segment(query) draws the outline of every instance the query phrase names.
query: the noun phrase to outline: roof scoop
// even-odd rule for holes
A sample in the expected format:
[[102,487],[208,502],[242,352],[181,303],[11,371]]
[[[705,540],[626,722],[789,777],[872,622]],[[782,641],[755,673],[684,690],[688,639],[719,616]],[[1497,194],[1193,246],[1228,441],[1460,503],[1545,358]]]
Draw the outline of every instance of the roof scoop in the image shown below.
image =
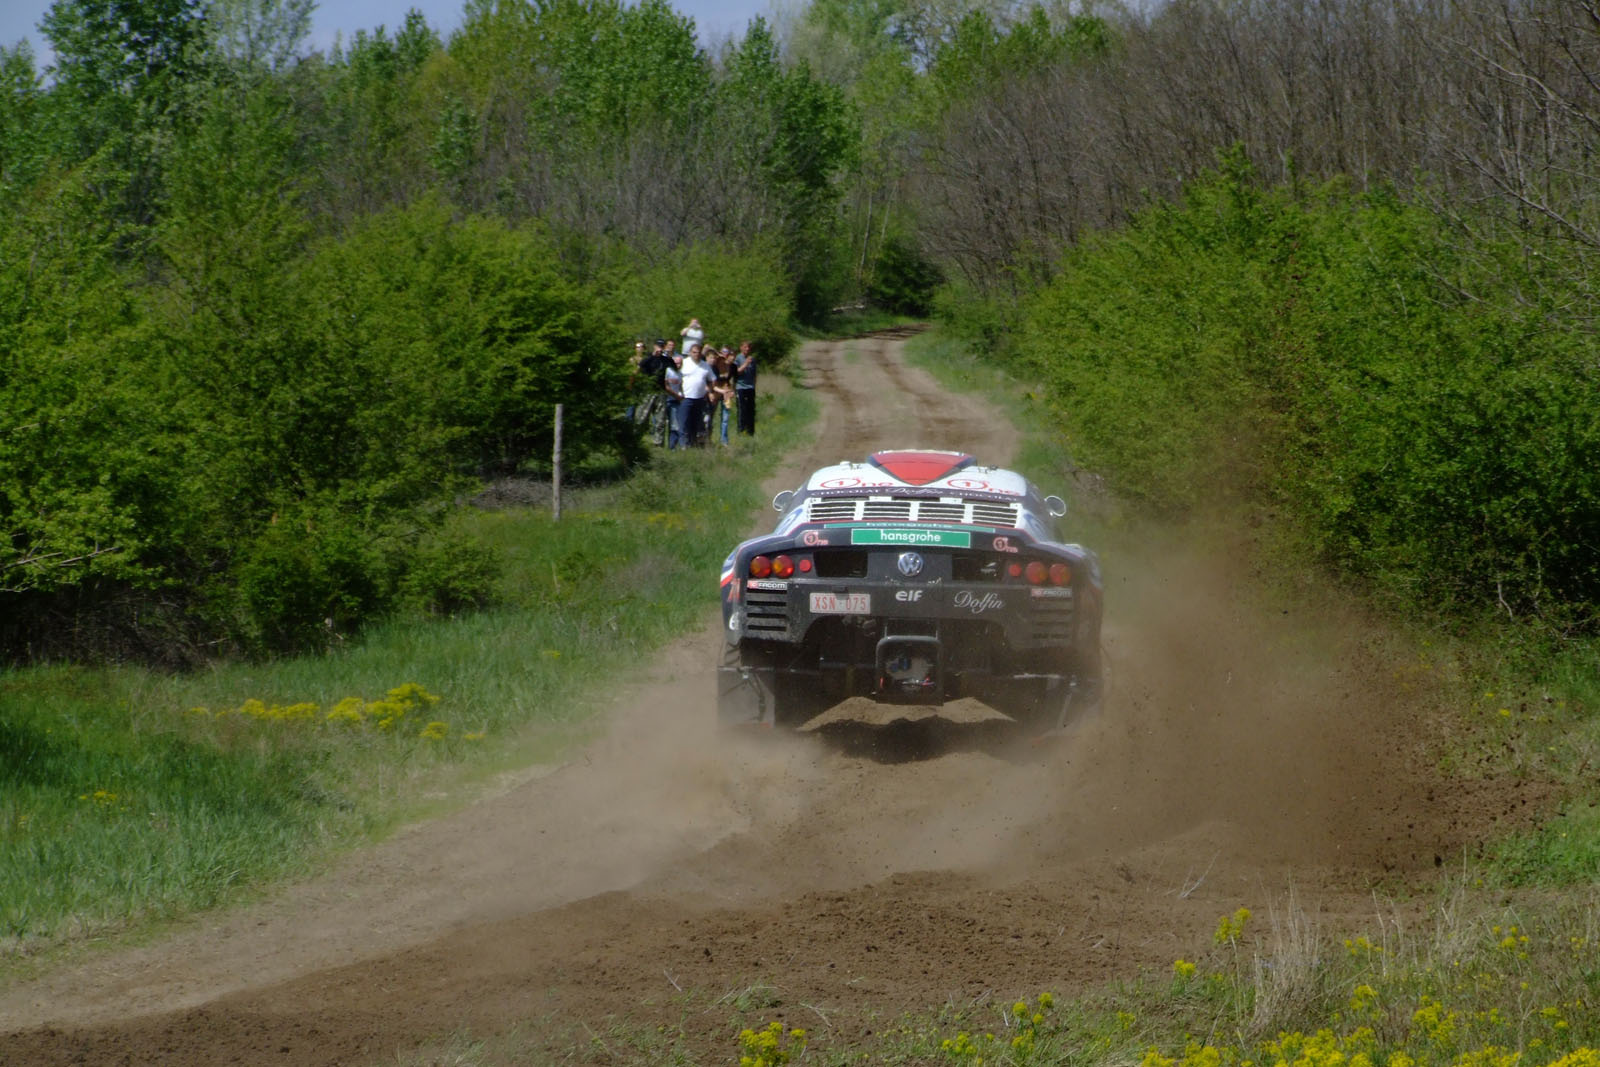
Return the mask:
[[904,483],[916,486],[924,486],[953,474],[975,463],[973,455],[958,452],[917,450],[901,451],[883,451],[872,454],[869,458],[870,463]]

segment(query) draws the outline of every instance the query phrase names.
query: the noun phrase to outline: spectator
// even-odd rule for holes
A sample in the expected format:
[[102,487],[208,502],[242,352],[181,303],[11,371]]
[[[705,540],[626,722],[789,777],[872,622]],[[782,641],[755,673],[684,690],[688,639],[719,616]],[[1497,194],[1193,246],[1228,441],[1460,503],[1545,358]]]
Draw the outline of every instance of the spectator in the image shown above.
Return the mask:
[[687,354],[692,349],[703,344],[704,338],[704,332],[698,318],[691,318],[690,323],[679,332],[682,338],[682,350]]
[[741,343],[738,356],[733,360],[733,375],[738,416],[738,432],[752,436],[755,432],[757,364],[756,358],[751,351],[751,343],[747,340]]
[[665,352],[666,342],[658,338],[649,353],[637,362],[636,377],[644,397],[639,403],[633,418],[635,422],[646,428],[656,446],[666,445],[670,420],[669,403],[672,397],[667,393],[665,382],[666,371],[673,366],[673,361]]
[[636,340],[632,356],[628,392],[630,400],[625,412],[624,418],[631,423],[636,419],[642,403],[646,401],[650,392],[649,373],[644,364],[647,358],[644,340]]
[[709,366],[701,359],[701,346],[696,344],[691,346],[681,368],[682,410],[682,427],[681,438],[686,445],[698,446],[704,444],[705,424],[708,406],[707,402],[711,373]]
[[731,352],[724,346],[710,361],[713,374],[710,397],[712,406],[711,425],[720,427],[719,440],[721,445],[726,446],[729,442],[730,410],[735,402],[735,392],[733,386]]
[[682,357],[673,350],[673,342],[667,341],[666,351],[671,364],[664,373],[664,388],[668,398],[667,410],[669,431],[668,438],[668,449],[676,449],[686,447],[683,432],[683,420],[685,403],[683,389]]

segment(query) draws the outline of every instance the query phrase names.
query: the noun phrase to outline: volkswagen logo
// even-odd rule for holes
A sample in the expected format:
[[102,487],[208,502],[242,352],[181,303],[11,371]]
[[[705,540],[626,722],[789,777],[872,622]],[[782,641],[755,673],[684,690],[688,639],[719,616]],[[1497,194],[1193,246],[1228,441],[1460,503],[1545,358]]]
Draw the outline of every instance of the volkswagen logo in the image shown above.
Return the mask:
[[914,577],[921,573],[924,563],[923,557],[920,553],[908,551],[903,553],[898,557],[897,566],[901,574],[906,577]]

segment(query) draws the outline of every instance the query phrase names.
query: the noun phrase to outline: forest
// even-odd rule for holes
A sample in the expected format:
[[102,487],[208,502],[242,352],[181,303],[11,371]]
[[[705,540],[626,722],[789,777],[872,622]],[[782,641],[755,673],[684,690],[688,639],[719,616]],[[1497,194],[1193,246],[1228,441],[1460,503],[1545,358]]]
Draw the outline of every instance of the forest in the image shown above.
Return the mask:
[[798,335],[854,304],[941,323],[1028,383],[1053,413],[1079,472],[1152,513],[1179,516],[1219,504],[1260,522],[1286,545],[1402,608],[1524,623],[1555,639],[1592,633],[1600,619],[1600,348],[1596,345],[1600,191],[1600,5],[1591,0],[1182,0],[1144,5],[943,0],[812,0],[709,46],[665,0],[472,0],[447,40],[415,12],[324,52],[307,49],[311,0],[57,0],[39,26],[56,59],[42,69],[27,42],[0,42],[0,628],[11,662],[85,656],[178,665],[315,648],[397,610],[442,613],[485,602],[493,565],[442,521],[462,495],[496,474],[543,472],[555,402],[564,403],[566,447],[583,462],[626,469],[649,460],[625,421],[633,338],[671,333],[692,313],[779,361]]

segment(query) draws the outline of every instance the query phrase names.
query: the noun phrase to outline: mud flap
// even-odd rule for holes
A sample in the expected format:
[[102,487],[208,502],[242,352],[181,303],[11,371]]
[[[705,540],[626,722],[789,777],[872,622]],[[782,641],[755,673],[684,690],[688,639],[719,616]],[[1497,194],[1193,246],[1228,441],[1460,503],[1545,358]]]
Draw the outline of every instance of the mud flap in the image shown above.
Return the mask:
[[1070,729],[1093,719],[1101,712],[1104,695],[1104,680],[1097,662],[1093,675],[1086,677],[1072,677],[1047,690],[1041,702],[1039,713],[1031,725],[1037,732],[1033,740],[1046,741],[1066,735]]
[[775,672],[770,668],[739,666],[723,666],[718,668],[718,722],[721,727],[745,725],[774,725],[776,718]]

